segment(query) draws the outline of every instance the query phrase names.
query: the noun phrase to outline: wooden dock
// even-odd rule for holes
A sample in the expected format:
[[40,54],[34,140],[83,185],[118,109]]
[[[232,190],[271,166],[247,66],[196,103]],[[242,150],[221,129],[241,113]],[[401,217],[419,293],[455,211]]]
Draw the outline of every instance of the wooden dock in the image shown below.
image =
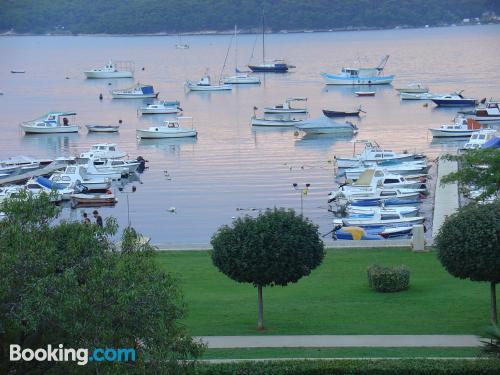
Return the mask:
[[29,179],[40,176],[44,176],[49,175],[54,172],[65,167],[65,165],[60,163],[53,162],[40,169],[35,170],[21,174],[11,176],[6,178],[0,179],[0,185],[13,184],[29,180]]

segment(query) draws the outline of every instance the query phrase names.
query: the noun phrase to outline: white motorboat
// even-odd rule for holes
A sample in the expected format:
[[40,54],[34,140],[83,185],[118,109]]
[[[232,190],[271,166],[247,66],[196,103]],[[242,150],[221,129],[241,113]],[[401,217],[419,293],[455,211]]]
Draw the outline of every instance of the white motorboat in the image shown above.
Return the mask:
[[104,193],[93,193],[89,194],[83,193],[75,193],[70,195],[71,203],[71,207],[74,208],[81,206],[94,207],[107,206],[114,205],[117,201],[115,196],[110,189]]
[[429,88],[420,83],[416,82],[408,84],[406,87],[396,88],[396,90],[400,93],[412,93],[416,94],[421,93],[427,93],[429,92]]
[[464,146],[464,150],[472,150],[481,148],[485,143],[497,136],[497,130],[493,129],[483,129],[472,133],[472,134],[469,140]]
[[282,118],[258,118],[254,115],[251,119],[251,125],[254,126],[258,126],[281,127],[291,127],[301,122],[302,121],[298,119]]
[[37,134],[68,133],[77,133],[79,129],[79,126],[70,122],[68,117],[74,116],[77,114],[74,112],[50,112],[37,119],[30,121],[21,123],[20,126],[26,134],[32,133]]
[[147,106],[142,106],[139,110],[142,115],[147,114],[177,114],[183,110],[178,106],[180,105],[179,101],[159,101],[152,104],[148,104]]
[[115,133],[119,131],[120,126],[118,125],[104,125],[92,124],[89,124],[85,125],[89,132],[109,133]]
[[477,107],[473,110],[468,112],[461,112],[469,118],[479,122],[483,124],[500,124],[500,102],[492,99],[491,98],[488,102],[482,103]]
[[409,161],[387,164],[389,165],[381,165],[374,162],[368,163],[361,163],[360,166],[349,168],[343,169],[341,174],[345,175],[346,179],[356,180],[369,168],[375,168],[379,167],[388,173],[398,175],[404,176],[413,175],[421,175],[427,172],[428,167],[426,161],[416,160],[414,161]]
[[370,141],[356,141],[355,144],[360,143],[364,144],[364,150],[359,154],[352,157],[340,157],[334,156],[338,167],[341,168],[345,168],[358,167],[360,163],[367,162],[373,162],[377,163],[390,161],[397,162],[406,161],[421,158],[421,155],[409,153],[397,153],[390,150],[383,150],[376,142]]
[[401,92],[400,95],[400,99],[405,100],[430,100],[434,97],[439,95],[440,94],[426,93],[413,93]]
[[296,129],[304,132],[307,134],[353,134],[357,132],[358,128],[353,123],[349,122],[339,123],[341,122],[334,122],[325,117],[313,120],[304,120],[294,125]]
[[51,163],[53,160],[47,160],[35,159],[30,157],[24,156],[16,156],[18,157],[13,157],[0,161],[0,178],[9,176],[14,175],[22,174],[31,171],[39,169],[46,165]]
[[81,185],[85,189],[89,191],[101,191],[109,189],[111,186],[111,180],[108,178],[90,178],[86,175],[86,171],[84,167],[80,165],[68,165],[63,172],[57,173],[52,174],[49,179],[55,183],[64,186],[68,188],[74,186]]
[[377,207],[367,207],[351,206],[347,206],[346,211],[347,215],[351,217],[355,215],[364,215],[367,217],[376,215],[380,213],[397,213],[407,217],[417,216],[419,212],[419,208],[416,206],[399,206]]
[[136,172],[141,163],[140,161],[136,160],[130,160],[108,159],[94,159],[94,165],[97,169],[106,168],[114,169],[123,173],[127,174]]
[[139,83],[134,86],[126,89],[116,90],[111,91],[111,94],[114,99],[123,99],[152,98],[156,98],[159,94],[159,92],[155,92],[152,85],[144,85]]
[[425,178],[414,180],[409,180],[403,175],[391,173],[385,169],[381,168],[369,168],[362,172],[359,176],[351,185],[352,187],[362,188],[376,185],[377,187],[388,188],[416,189],[420,191],[426,191],[427,189],[425,182]]
[[116,144],[112,143],[100,143],[98,144],[92,145],[89,151],[80,154],[80,158],[90,158],[111,159],[119,159],[124,157],[128,154],[119,150]]
[[320,75],[324,78],[326,85],[372,85],[389,84],[394,80],[394,75],[386,76],[381,75],[387,62],[389,55],[386,55],[376,67],[365,68],[361,67],[343,67],[338,74],[321,73]]
[[109,60],[108,64],[101,68],[89,70],[84,72],[86,78],[91,79],[121,78],[132,78],[134,71],[133,63],[129,62],[121,62]]
[[306,113],[308,112],[307,108],[295,108],[291,106],[291,103],[301,101],[307,101],[307,97],[292,97],[286,99],[283,104],[279,105],[276,105],[272,107],[265,107],[263,111],[265,113]]
[[482,125],[478,122],[470,119],[468,119],[461,115],[455,116],[454,123],[448,124],[444,124],[439,128],[428,128],[433,137],[437,138],[441,137],[470,137],[473,132],[481,129]]
[[[197,137],[197,132],[193,125],[193,117],[177,117],[177,120],[168,120],[164,121],[161,125],[150,127],[147,129],[139,129],[136,131],[138,139],[147,139],[170,138]],[[180,120],[191,120],[191,128],[180,127]]]
[[50,180],[43,177],[36,177],[31,179],[24,185],[24,189],[35,196],[39,196],[43,192],[49,195],[51,192],[54,196],[52,199],[53,202],[57,202],[63,200],[68,200],[70,196],[74,191],[74,188],[56,184],[51,182]]
[[404,216],[400,213],[396,212],[379,212],[371,217],[348,217],[340,219],[334,219],[334,225],[352,226],[367,227],[392,226],[401,226],[416,225],[421,224],[425,221],[425,217],[408,217]]
[[363,190],[352,190],[340,188],[329,193],[328,198],[328,203],[336,202],[345,205],[348,203],[358,206],[379,206],[380,204],[395,205],[413,204],[419,202],[422,195],[420,191],[413,189],[395,189],[375,188]]
[[98,167],[93,163],[99,159],[89,158],[79,158],[78,161],[79,165],[84,167],[85,171],[85,175],[90,179],[101,178],[101,179],[105,178],[113,180],[119,180],[123,177],[129,175],[128,171],[122,168],[102,167]]
[[232,86],[228,84],[225,84],[221,82],[218,84],[212,84],[210,76],[206,73],[197,83],[192,81],[186,81],[185,86],[188,90],[193,91],[219,91],[232,90]]

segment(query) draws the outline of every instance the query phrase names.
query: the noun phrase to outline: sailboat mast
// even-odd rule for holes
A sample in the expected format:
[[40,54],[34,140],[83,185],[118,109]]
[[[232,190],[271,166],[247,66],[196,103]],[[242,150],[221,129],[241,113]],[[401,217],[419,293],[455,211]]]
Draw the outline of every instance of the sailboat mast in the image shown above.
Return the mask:
[[264,35],[265,31],[264,24],[265,26],[264,19],[264,6],[262,9],[262,63],[265,64],[265,37]]
[[235,72],[238,68],[238,53],[237,48],[238,50],[237,35],[237,25],[235,25],[234,35],[235,41]]

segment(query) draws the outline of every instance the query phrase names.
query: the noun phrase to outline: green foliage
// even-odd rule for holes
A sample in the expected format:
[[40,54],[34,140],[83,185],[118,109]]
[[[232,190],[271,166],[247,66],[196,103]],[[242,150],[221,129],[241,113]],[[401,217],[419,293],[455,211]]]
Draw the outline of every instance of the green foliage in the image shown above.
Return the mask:
[[[45,373],[49,374],[101,372],[105,373],[144,372],[150,369],[166,371],[170,373],[184,372],[188,370],[178,359],[189,359],[198,356],[202,347],[191,340],[179,322],[185,315],[185,307],[176,281],[158,267],[154,260],[152,247],[135,242],[133,233],[126,232],[122,240],[123,251],[118,251],[110,237],[116,233],[117,227],[115,220],[107,220],[104,227],[76,222],[53,223],[57,211],[46,195],[39,198],[29,196],[3,201],[1,209],[7,216],[0,224],[0,373]],[[77,348],[136,348],[138,361],[129,364],[94,362],[84,367],[62,362],[8,362],[10,344],[19,344],[23,348],[44,348],[49,344]]]
[[322,360],[295,361],[291,360],[283,361],[255,362],[244,362],[217,364],[204,364],[197,367],[197,375],[287,375],[355,375],[359,374],[368,375],[399,375],[403,374],[422,375],[467,375],[471,374],[492,375],[498,374],[500,360],[468,360],[424,359],[402,359],[400,360],[332,360],[328,361]]
[[500,197],[500,149],[491,148],[485,149],[469,150],[461,155],[446,155],[444,159],[459,161],[459,169],[455,172],[449,174],[444,177],[441,182],[443,184],[454,182],[458,182],[463,192],[467,193],[470,187],[482,189],[484,191],[476,198],[479,200],[490,197]]
[[385,267],[375,264],[368,267],[367,272],[369,287],[379,292],[396,292],[406,290],[409,288],[410,280],[410,271],[407,267],[403,265],[392,267]]
[[223,225],[213,236],[211,242],[213,247],[212,260],[215,266],[226,275],[235,281],[251,283],[256,286],[272,286],[276,285],[285,286],[289,283],[295,283],[302,277],[310,274],[313,269],[320,265],[325,255],[323,244],[319,236],[318,227],[308,220],[298,215],[293,210],[275,209],[269,210],[255,218],[248,216],[236,219],[231,227]]
[[482,354],[483,353],[489,356],[496,357],[500,359],[500,329],[495,326],[491,326],[487,331],[487,336],[488,340],[483,340]]
[[500,199],[490,204],[470,204],[461,208],[457,212],[446,219],[435,239],[435,244],[438,250],[438,258],[446,270],[455,277],[477,281],[500,282]]
[[489,0],[351,0],[336,1],[326,0],[216,0],[109,0],[101,2],[89,2],[81,0],[0,0],[0,31],[14,30],[20,33],[66,32],[75,34],[82,33],[111,33],[118,34],[201,31],[206,30],[231,30],[237,23],[241,29],[261,29],[261,8],[264,4],[266,16],[266,26],[273,30],[322,29],[372,27],[418,26],[456,23],[465,18],[480,17],[484,11],[495,11],[500,14],[500,6],[497,1]]

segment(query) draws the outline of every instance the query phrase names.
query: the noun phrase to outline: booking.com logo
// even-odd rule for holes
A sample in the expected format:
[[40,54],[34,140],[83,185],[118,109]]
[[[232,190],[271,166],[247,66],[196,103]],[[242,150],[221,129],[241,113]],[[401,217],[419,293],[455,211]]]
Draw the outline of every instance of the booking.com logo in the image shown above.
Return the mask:
[[64,348],[63,344],[59,344],[57,348],[49,344],[47,348],[29,349],[30,348],[22,349],[20,345],[10,345],[10,361],[34,361],[75,362],[81,366],[85,365],[89,362],[130,362],[136,360],[136,353],[135,349],[129,348],[95,348],[89,356],[89,350],[84,348],[75,349],[71,348]]

